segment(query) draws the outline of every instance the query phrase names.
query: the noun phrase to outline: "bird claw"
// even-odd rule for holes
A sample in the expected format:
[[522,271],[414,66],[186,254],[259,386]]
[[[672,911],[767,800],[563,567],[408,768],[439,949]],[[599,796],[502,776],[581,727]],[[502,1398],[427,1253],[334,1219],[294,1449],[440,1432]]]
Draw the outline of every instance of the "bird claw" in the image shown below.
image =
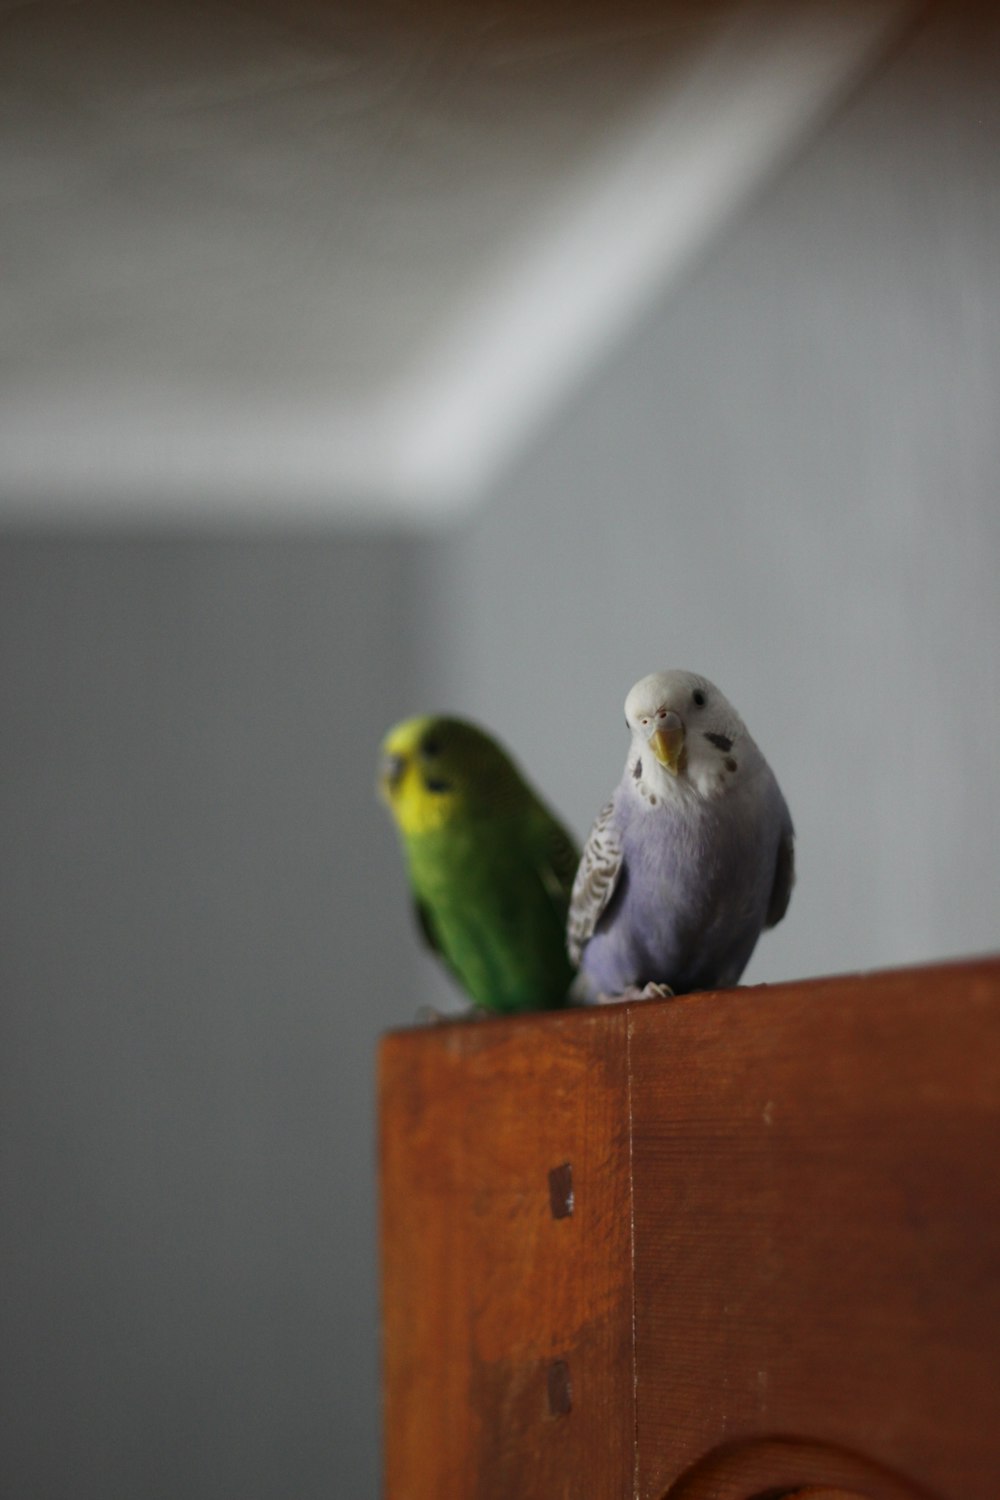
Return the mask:
[[435,1025],[443,1023],[450,1019],[448,1015],[432,1006],[424,1004],[418,1007],[414,1017],[417,1025]]
[[674,998],[674,992],[670,986],[663,983],[648,982],[644,987],[628,986],[618,994],[610,995],[602,993],[597,996],[597,1003],[601,1004]]
[[675,993],[671,987],[665,983],[661,983],[649,982],[640,993],[639,998],[645,999],[656,998],[662,999],[675,998]]
[[485,1013],[478,1007],[472,1006],[464,1010],[442,1011],[430,1005],[422,1005],[417,1010],[415,1019],[418,1025],[439,1025],[472,1022],[483,1019]]

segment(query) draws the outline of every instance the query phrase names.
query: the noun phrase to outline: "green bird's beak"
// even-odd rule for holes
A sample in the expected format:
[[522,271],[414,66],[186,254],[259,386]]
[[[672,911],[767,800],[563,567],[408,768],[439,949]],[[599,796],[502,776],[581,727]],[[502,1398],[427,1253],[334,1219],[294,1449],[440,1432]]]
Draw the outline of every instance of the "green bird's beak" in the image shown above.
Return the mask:
[[671,711],[666,714],[649,737],[649,744],[658,762],[675,776],[685,767],[685,727],[679,716]]

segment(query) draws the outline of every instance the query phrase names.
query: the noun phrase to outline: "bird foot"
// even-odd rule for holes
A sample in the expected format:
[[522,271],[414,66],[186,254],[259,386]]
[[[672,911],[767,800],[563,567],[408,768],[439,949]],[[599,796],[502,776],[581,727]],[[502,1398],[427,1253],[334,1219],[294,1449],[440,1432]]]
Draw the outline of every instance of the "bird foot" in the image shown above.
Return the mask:
[[597,1004],[603,1004],[654,999],[665,999],[674,997],[674,992],[670,986],[662,983],[649,982],[643,987],[629,986],[619,993],[611,995],[600,993],[597,998]]
[[447,1014],[430,1005],[421,1005],[417,1010],[414,1018],[417,1025],[435,1025],[443,1023],[450,1019]]
[[417,1010],[415,1020],[418,1025],[437,1025],[472,1022],[482,1020],[485,1013],[479,1008],[474,1006],[462,1011],[442,1011],[430,1005],[422,1005]]

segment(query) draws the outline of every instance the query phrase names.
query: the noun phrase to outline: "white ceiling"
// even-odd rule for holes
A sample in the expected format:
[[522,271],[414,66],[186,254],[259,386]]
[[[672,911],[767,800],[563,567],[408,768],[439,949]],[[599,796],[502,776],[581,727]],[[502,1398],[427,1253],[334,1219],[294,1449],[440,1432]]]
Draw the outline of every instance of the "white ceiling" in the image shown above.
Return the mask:
[[360,0],[145,0],[0,0],[0,515],[52,520],[260,515],[430,517],[452,513],[485,492],[541,423],[817,117],[878,53],[910,8],[899,0],[708,0],[686,5],[641,0],[367,4]]

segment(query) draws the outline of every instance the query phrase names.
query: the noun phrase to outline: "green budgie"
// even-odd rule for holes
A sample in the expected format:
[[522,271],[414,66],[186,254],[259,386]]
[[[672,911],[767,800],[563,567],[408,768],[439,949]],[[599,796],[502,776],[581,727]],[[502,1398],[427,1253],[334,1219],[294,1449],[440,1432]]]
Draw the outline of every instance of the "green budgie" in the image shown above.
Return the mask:
[[419,924],[424,936],[478,1008],[487,1012],[504,1013],[562,1007],[575,972],[566,950],[565,932],[570,896],[579,856],[573,840],[524,779],[505,751],[486,732],[458,718],[426,716],[407,720],[390,731],[383,742],[379,787],[400,832]]

